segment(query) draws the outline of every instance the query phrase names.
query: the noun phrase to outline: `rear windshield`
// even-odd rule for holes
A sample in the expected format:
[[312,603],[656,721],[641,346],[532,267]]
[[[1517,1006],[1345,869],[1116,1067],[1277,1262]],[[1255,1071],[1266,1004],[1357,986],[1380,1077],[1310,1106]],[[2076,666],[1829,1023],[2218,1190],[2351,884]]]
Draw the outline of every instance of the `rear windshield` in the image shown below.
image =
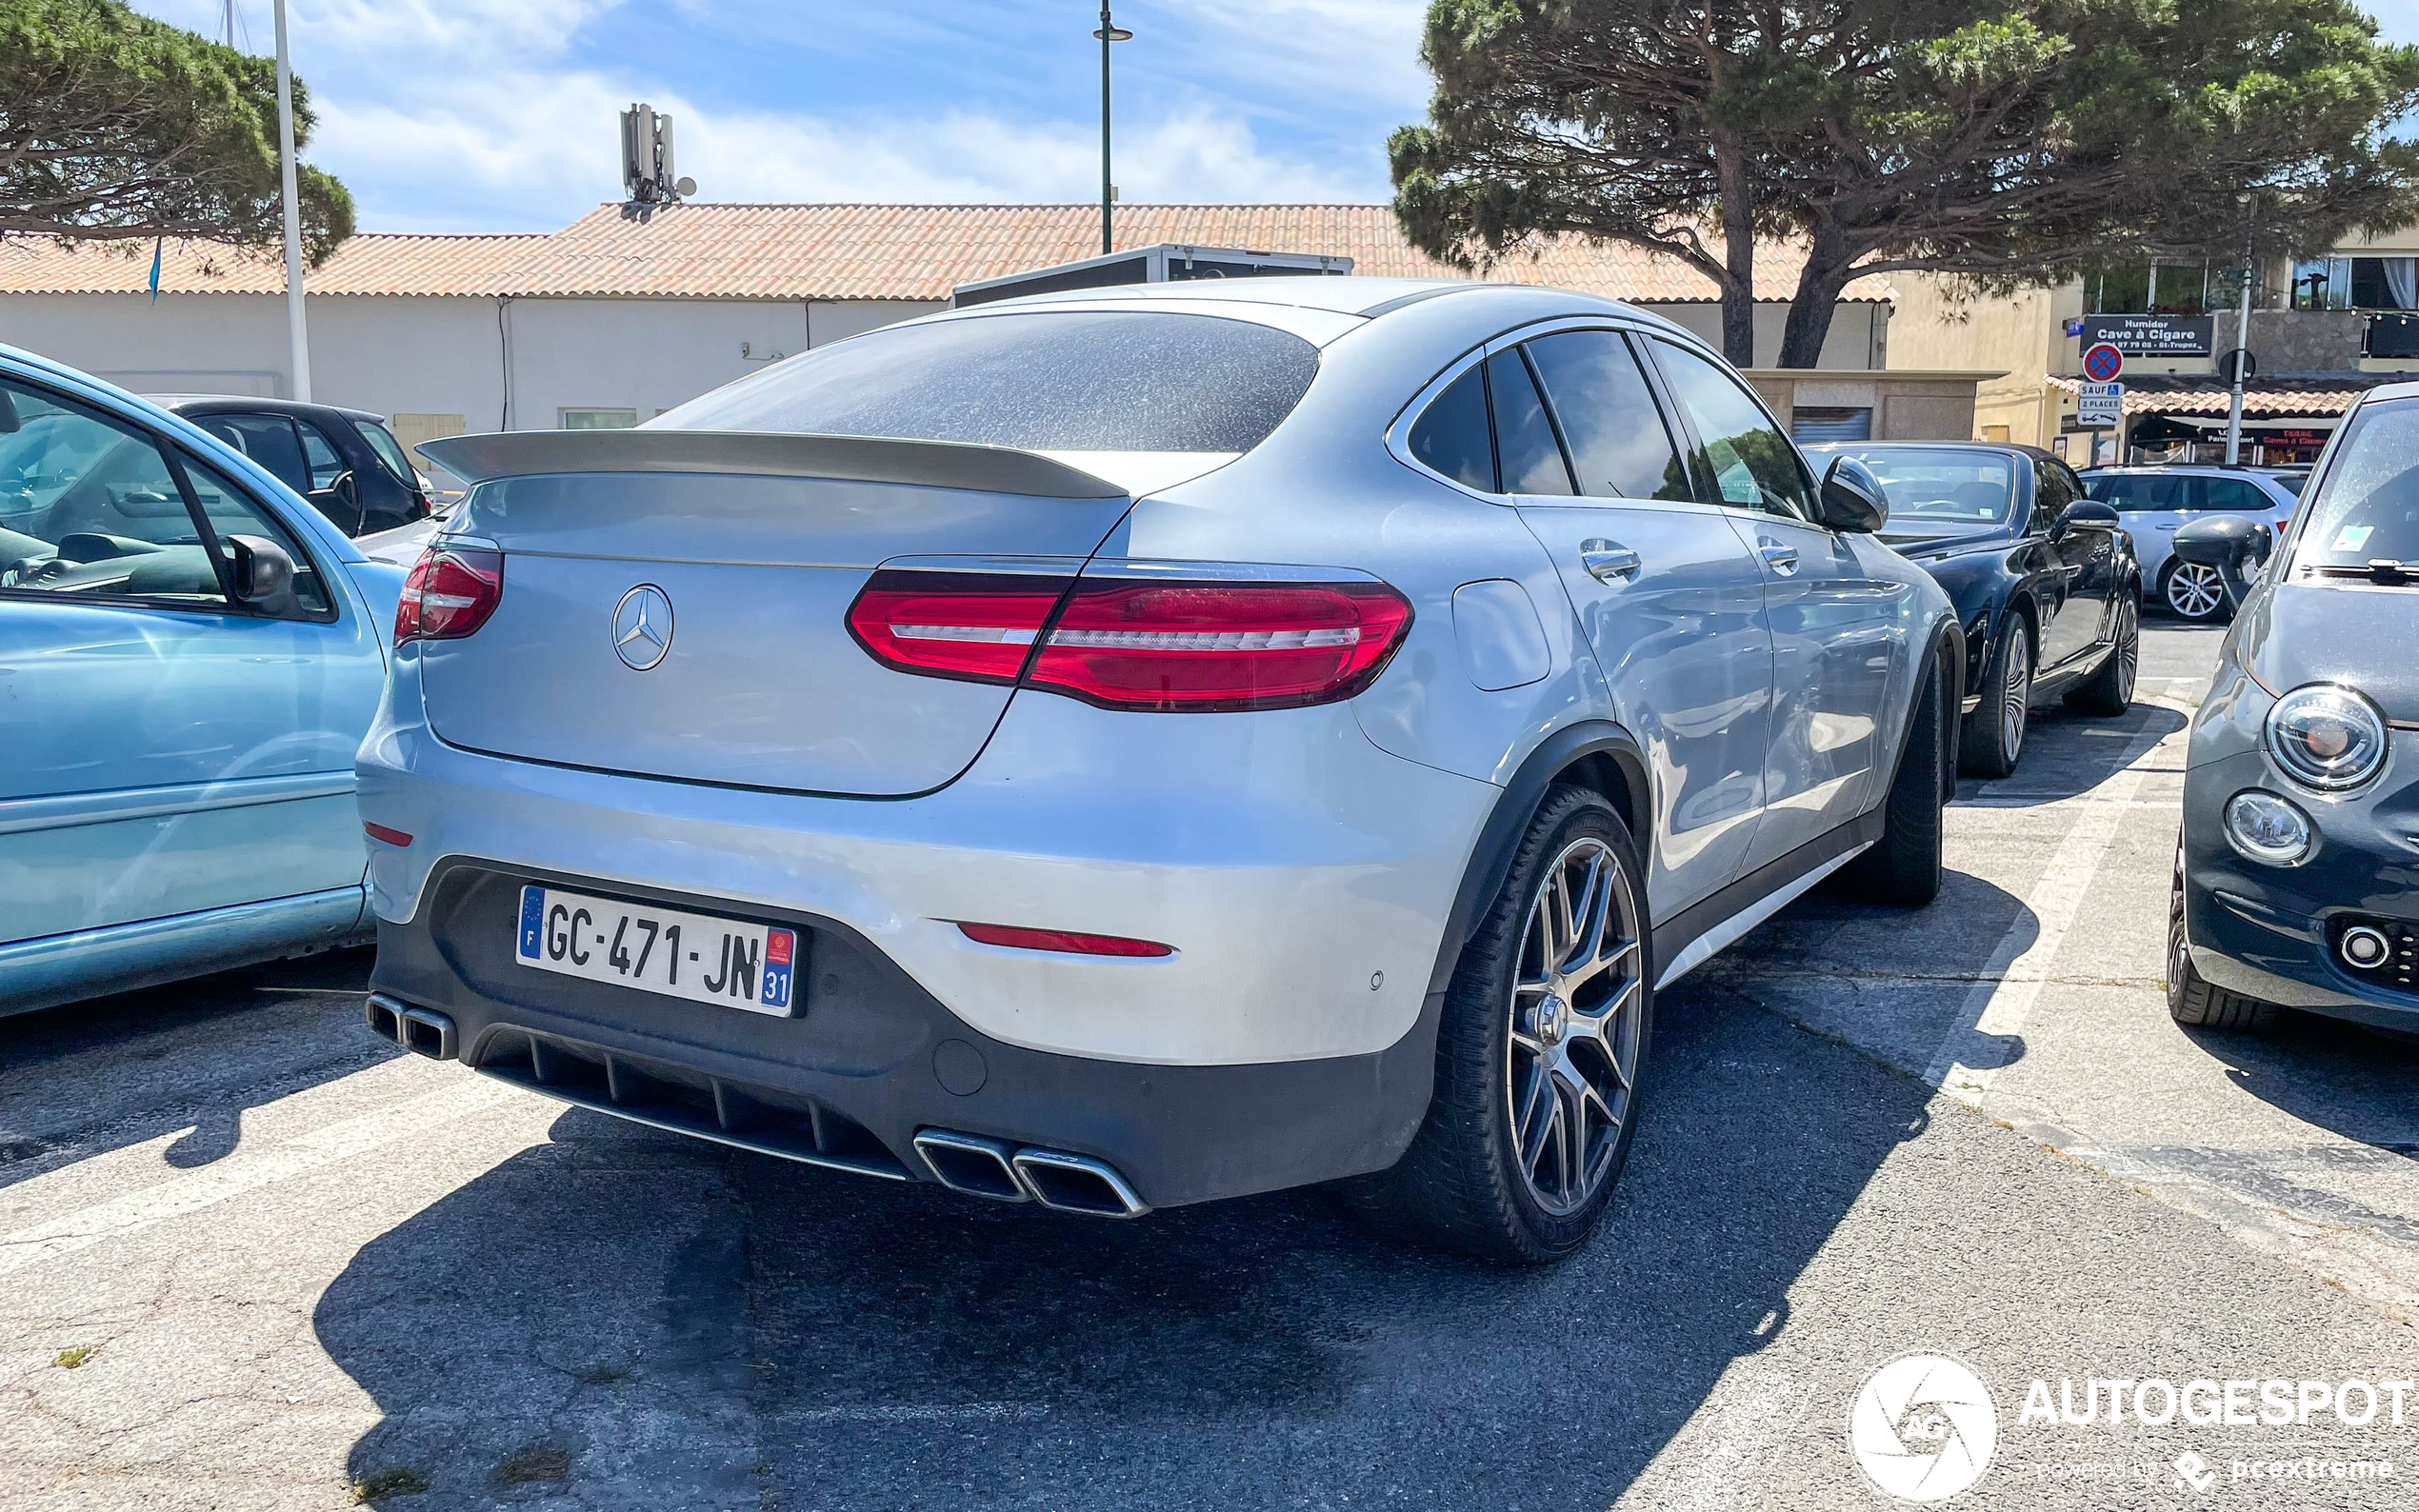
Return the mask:
[[2007,455],[1958,448],[1929,449],[1889,448],[1868,450],[1835,448],[1864,463],[1883,485],[1888,506],[1887,529],[1893,533],[1946,534],[2005,524],[2010,516],[2014,501],[2015,466]]
[[648,423],[650,428],[801,432],[990,444],[1024,449],[1240,453],[1267,437],[1302,398],[1317,370],[1317,348],[1296,336],[1262,325],[1213,316],[1130,311],[1035,311],[1000,314],[884,328],[808,351],[691,401]]
[[2294,559],[2296,567],[2360,567],[2382,559],[2419,567],[2419,401],[2391,401],[2358,407],[2338,445],[2338,452],[2315,493],[2305,499]]

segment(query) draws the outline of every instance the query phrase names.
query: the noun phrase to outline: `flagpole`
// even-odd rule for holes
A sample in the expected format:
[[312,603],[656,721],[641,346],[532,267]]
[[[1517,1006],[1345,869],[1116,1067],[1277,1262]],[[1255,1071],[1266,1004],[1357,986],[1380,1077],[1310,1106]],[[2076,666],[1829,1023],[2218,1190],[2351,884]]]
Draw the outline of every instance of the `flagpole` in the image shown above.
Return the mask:
[[286,0],[274,0],[275,52],[290,355],[292,399],[308,402],[311,396],[305,306],[304,272],[300,229]]

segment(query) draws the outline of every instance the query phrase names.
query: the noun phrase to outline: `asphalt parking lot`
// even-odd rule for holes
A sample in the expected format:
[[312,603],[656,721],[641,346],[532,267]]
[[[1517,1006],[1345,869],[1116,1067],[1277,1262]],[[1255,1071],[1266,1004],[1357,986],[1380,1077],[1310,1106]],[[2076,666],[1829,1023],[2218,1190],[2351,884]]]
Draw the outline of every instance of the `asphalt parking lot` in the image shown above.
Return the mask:
[[[2143,1379],[2409,1380],[2419,1357],[2419,1048],[2362,1030],[2304,1021],[2261,1040],[2178,1030],[2158,986],[2185,726],[2220,636],[2152,621],[2138,705],[2117,722],[2044,716],[2017,776],[1959,787],[1943,899],[1911,915],[1809,898],[1661,999],[1649,1100],[1629,1173],[1597,1243],[1559,1269],[1511,1273],[1374,1240],[1316,1190],[1100,1224],[854,1179],[619,1124],[402,1054],[358,1025],[359,953],[0,1022],[0,1508],[438,1508],[1349,1507],[1872,1507],[1891,1504],[1861,1478],[1844,1442],[1849,1402],[1875,1365],[1910,1349],[1957,1355],[1990,1386],[2001,1425],[1993,1466],[1959,1504],[1998,1507],[2405,1505],[2419,1461],[2419,1399],[2401,1426],[2045,1423],[2018,1414],[2031,1380]],[[2289,1456],[2393,1461],[2403,1482],[2236,1481],[2225,1467]],[[2169,1467],[2188,1449],[2220,1471],[2198,1490]]]

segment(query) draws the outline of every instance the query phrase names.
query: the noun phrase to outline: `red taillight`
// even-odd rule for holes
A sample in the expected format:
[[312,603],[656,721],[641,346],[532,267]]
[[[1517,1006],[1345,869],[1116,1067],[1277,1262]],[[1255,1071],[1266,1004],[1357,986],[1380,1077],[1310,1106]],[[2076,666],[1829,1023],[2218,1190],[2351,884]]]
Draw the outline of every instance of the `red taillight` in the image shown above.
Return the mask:
[[1012,683],[1070,581],[1067,577],[894,569],[874,572],[846,615],[851,634],[880,662],[905,671],[983,682]]
[[431,545],[409,573],[399,600],[394,629],[394,645],[415,640],[457,639],[471,635],[490,617],[501,601],[504,558],[502,552]]
[[874,573],[847,612],[850,630],[874,658],[902,671],[993,683],[1017,681],[1118,710],[1224,711],[1303,706],[1351,697],[1373,681],[1408,629],[1413,611],[1402,595],[1382,583],[1080,578],[1027,576],[884,568]]
[[1112,579],[1081,579],[1043,643],[1028,681],[1108,708],[1165,711],[1221,711],[1304,706],[1351,697],[1372,683],[1409,627],[1412,607],[1395,589],[1375,582],[1165,582]]
[[968,938],[993,945],[1058,952],[1136,958],[1170,956],[1174,953],[1171,945],[1132,938],[962,922],[957,925]]

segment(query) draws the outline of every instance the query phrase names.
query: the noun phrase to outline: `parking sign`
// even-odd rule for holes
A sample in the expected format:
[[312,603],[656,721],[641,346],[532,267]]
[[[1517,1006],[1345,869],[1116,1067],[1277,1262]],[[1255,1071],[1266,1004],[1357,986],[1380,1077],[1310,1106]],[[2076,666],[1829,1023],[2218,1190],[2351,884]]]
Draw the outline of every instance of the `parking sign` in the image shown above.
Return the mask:
[[2116,380],[2122,372],[2124,362],[2123,354],[2115,345],[2105,341],[2091,346],[2083,355],[2084,375],[2095,383],[2104,384]]
[[2077,423],[2088,429],[2115,426],[2120,422],[2124,386],[2114,382],[2083,382],[2078,387]]

